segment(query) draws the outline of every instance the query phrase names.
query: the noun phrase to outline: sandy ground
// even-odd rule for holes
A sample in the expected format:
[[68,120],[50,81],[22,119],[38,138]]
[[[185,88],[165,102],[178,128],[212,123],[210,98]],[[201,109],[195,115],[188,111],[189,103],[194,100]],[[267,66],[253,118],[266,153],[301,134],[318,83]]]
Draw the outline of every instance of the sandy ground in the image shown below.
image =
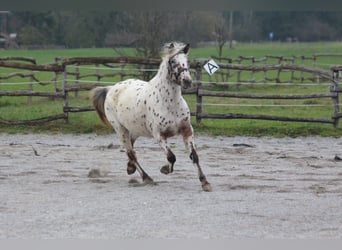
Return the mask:
[[[213,193],[202,192],[197,176],[196,170],[185,152],[181,137],[169,140],[177,157],[174,174],[164,175],[158,171],[165,162],[165,157],[158,145],[148,138],[140,138],[136,144],[138,159],[145,170],[155,181],[157,185],[138,185],[131,181],[132,177],[126,174],[126,156],[116,136],[76,135],[56,135],[36,134],[18,135],[0,134],[0,238],[68,239],[73,238],[120,239],[143,238],[222,238],[236,239],[257,238],[342,238],[342,160],[342,139],[313,137],[307,138],[274,138],[218,137],[198,136],[196,140],[201,164],[204,171],[213,188]],[[88,173],[99,168],[101,176],[89,178]],[[140,181],[139,174],[134,174],[133,178]]]

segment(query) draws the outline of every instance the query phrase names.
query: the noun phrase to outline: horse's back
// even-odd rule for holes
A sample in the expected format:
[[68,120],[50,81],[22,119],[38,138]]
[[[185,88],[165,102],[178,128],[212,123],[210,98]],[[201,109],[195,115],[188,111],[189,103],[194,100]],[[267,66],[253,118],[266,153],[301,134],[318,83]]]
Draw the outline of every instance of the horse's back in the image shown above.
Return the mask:
[[128,94],[135,94],[137,91],[139,89],[144,86],[145,86],[146,82],[138,79],[127,79],[129,80],[122,81],[117,83],[110,88],[108,94],[109,97],[112,98],[116,99],[125,97]]
[[132,132],[134,131],[137,136],[144,135],[148,135],[149,131],[146,130],[146,120],[145,122],[146,114],[145,116],[146,110],[143,104],[145,99],[145,89],[147,82],[140,80],[134,79],[130,79],[118,83],[111,87],[108,92],[105,104],[106,115],[111,123],[117,126],[113,126],[116,131],[116,127],[121,126]]

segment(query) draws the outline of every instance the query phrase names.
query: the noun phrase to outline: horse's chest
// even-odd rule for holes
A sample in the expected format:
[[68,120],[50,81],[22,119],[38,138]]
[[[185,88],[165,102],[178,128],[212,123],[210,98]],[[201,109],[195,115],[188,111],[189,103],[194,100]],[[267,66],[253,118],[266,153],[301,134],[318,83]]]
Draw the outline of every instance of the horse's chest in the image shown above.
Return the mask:
[[163,137],[168,138],[180,133],[184,128],[189,126],[190,122],[189,119],[190,113],[188,108],[184,101],[180,100],[172,105],[166,105],[162,106],[156,105],[151,109],[149,115],[149,119],[147,119],[148,125],[151,130],[161,134]]

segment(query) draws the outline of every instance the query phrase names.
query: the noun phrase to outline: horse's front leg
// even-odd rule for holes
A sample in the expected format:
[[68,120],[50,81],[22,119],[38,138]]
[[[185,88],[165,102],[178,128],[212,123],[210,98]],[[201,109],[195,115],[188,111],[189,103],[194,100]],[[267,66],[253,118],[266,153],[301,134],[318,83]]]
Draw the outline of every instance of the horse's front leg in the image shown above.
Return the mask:
[[167,160],[168,161],[166,165],[165,165],[160,169],[161,173],[166,174],[172,173],[173,172],[173,168],[174,164],[176,161],[176,157],[174,154],[171,150],[167,143],[167,141],[165,138],[161,137],[160,137],[158,141],[159,144],[162,149],[164,150]]
[[213,190],[212,189],[211,184],[207,181],[206,177],[203,172],[200,166],[199,162],[199,158],[195,148],[194,139],[192,133],[191,135],[185,136],[183,136],[184,142],[186,147],[190,152],[190,158],[195,166],[197,166],[199,179],[202,185],[202,189],[205,191],[209,192]]

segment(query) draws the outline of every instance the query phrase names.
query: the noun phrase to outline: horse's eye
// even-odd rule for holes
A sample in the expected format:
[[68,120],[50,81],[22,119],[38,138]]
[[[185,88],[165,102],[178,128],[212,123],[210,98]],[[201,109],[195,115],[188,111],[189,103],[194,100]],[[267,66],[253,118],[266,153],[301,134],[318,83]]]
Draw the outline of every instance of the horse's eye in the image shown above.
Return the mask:
[[175,59],[172,59],[171,62],[173,64],[176,62]]

